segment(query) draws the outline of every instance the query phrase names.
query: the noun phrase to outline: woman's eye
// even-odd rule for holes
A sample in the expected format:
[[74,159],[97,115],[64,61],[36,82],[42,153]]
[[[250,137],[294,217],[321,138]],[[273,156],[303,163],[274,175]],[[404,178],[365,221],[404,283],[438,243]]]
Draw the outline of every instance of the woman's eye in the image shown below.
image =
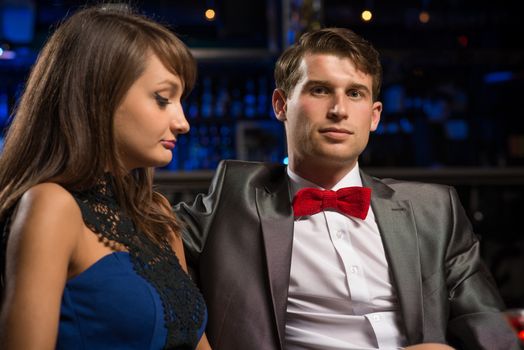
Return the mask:
[[171,103],[168,99],[162,96],[158,93],[156,93],[154,94],[157,104],[161,107],[166,107],[167,105]]

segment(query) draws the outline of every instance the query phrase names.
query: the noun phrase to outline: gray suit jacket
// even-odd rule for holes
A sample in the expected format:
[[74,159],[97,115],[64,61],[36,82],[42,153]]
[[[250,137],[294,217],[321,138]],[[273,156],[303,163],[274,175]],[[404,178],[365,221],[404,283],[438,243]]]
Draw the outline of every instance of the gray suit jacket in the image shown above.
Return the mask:
[[[217,170],[208,195],[199,195],[192,205],[181,203],[175,207],[175,212],[186,224],[184,235],[188,262],[207,302],[209,313],[207,336],[215,350],[257,349],[264,350],[284,349],[286,309],[293,237],[293,218],[287,174],[284,166],[236,161],[223,161]],[[374,178],[361,172],[363,185],[372,188],[372,206],[380,231],[399,300],[405,331],[409,344],[425,342],[448,342],[462,349],[519,349],[518,341],[499,311],[504,307],[491,276],[479,259],[479,244],[456,194],[452,187]]]

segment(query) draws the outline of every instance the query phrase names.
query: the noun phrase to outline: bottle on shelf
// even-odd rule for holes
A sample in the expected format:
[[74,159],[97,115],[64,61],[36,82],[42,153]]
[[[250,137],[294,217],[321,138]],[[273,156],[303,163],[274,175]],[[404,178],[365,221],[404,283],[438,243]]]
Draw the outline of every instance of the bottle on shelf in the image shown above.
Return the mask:
[[213,101],[212,82],[211,77],[208,76],[204,78],[203,83],[201,101],[201,116],[204,118],[211,118],[214,116]]
[[248,119],[255,117],[256,113],[256,108],[257,104],[255,92],[255,84],[254,80],[250,78],[250,79],[246,80],[245,86],[244,103],[244,117]]

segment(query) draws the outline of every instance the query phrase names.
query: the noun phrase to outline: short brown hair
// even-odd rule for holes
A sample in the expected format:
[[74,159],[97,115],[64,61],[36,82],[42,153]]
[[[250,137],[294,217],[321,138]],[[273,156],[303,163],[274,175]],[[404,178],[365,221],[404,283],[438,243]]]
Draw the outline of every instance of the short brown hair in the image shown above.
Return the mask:
[[377,50],[367,41],[349,29],[341,28],[327,28],[308,32],[301,36],[298,42],[284,51],[279,58],[276,64],[274,75],[277,88],[282,89],[288,96],[300,79],[300,63],[306,54],[332,54],[341,57],[349,58],[355,64],[356,68],[363,72],[372,76],[373,85],[372,88],[373,100],[376,101],[380,92],[382,76],[382,68]]

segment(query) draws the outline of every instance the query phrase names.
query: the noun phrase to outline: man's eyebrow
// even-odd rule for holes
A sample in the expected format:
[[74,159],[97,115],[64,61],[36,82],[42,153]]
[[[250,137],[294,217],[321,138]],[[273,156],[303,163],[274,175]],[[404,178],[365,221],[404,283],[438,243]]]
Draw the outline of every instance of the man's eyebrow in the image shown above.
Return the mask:
[[328,82],[330,81],[322,80],[310,80],[305,83],[306,86],[315,85],[332,85]]
[[[325,85],[323,86],[331,87],[332,85],[329,81],[325,80],[309,80],[304,84],[304,88],[308,88],[315,85]],[[368,93],[372,92],[371,91],[366,85],[358,83],[350,83],[347,87],[347,89],[351,89],[362,90]]]
[[368,93],[370,93],[371,92],[369,88],[366,85],[358,83],[353,83],[349,85],[350,90],[351,89],[362,90]]
[[328,81],[322,80],[309,80],[304,84],[303,89],[307,89],[311,87],[316,85],[320,85],[330,87],[333,85]]

